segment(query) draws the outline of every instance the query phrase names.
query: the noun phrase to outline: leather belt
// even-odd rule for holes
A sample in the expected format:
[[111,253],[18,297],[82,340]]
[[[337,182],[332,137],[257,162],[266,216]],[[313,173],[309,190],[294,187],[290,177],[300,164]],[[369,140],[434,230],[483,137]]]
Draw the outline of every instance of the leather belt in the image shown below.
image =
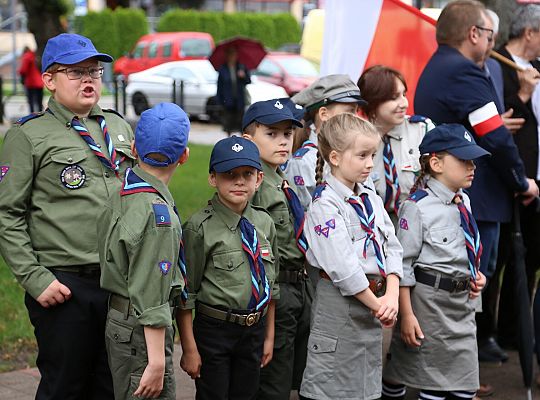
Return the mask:
[[277,282],[280,283],[297,283],[307,279],[307,275],[306,270],[303,269],[299,270],[283,270],[279,271],[278,276]]
[[197,303],[197,312],[198,312],[209,317],[224,321],[229,322],[235,323],[242,326],[251,326],[259,322],[262,317],[266,314],[267,307],[262,311],[244,314],[235,313],[228,311],[224,311],[201,303]]
[[465,291],[470,289],[470,279],[457,280],[455,279],[443,277],[442,274],[434,272],[434,273],[427,272],[420,269],[415,269],[415,275],[416,281],[429,286],[447,291],[451,293]]
[[57,271],[70,273],[85,277],[100,277],[101,269],[99,264],[91,264],[87,265],[68,267],[53,267],[49,268],[52,272]]
[[[380,276],[367,276],[369,283],[369,289],[378,297],[384,296],[386,289],[386,279]],[[327,273],[321,269],[319,271],[319,276],[324,279],[332,281]]]
[[131,315],[135,315],[134,309],[129,299],[119,295],[115,294],[111,294],[109,298],[109,308],[111,308],[122,313],[126,316]]

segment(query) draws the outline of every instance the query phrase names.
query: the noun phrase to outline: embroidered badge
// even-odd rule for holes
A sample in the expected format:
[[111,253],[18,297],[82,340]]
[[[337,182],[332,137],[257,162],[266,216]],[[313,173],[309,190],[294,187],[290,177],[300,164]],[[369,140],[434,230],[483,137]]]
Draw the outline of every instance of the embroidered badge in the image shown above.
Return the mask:
[[162,274],[165,275],[169,272],[170,269],[172,264],[169,262],[165,260],[162,261],[158,263],[159,267]]
[[6,176],[8,171],[9,171],[10,167],[6,166],[0,166],[0,183],[5,176]]
[[298,186],[304,186],[305,184],[304,180],[302,176],[294,176],[294,183]]
[[83,186],[86,180],[86,175],[84,169],[78,165],[71,165],[66,167],[61,171],[60,178],[63,185],[65,187],[72,190],[77,189]]
[[155,217],[155,220],[156,226],[170,226],[171,224],[171,220],[168,208],[166,204],[154,204],[156,203],[152,204],[152,205]]
[[239,152],[243,150],[243,146],[241,146],[241,145],[237,143],[235,144],[230,148],[234,151],[238,153]]
[[335,223],[335,219],[332,219],[325,222],[325,226],[323,227],[322,225],[318,225],[314,227],[316,234],[320,236],[321,234],[327,238],[329,237],[330,228],[331,229],[335,229],[336,225]]
[[261,250],[261,255],[262,257],[266,257],[270,256],[270,252],[269,249],[263,248]]
[[283,104],[278,100],[277,100],[274,105],[274,107],[280,110],[284,108]]
[[407,219],[403,218],[400,218],[399,223],[399,227],[404,230],[409,230],[408,223]]
[[295,108],[299,110],[303,110],[303,107],[301,105],[297,104],[295,104]]
[[336,224],[335,223],[335,219],[331,219],[325,223],[326,225],[327,226],[332,229],[335,229]]

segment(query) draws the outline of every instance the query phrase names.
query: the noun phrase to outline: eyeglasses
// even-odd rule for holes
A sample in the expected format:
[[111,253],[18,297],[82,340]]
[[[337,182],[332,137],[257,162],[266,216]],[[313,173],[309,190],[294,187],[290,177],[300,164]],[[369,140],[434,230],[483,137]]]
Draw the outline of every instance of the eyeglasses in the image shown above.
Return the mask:
[[491,42],[493,39],[494,34],[494,30],[492,29],[487,28],[476,25],[474,26],[479,30],[488,32],[488,34],[487,38],[488,42]]
[[59,69],[53,73],[61,72],[65,72],[69,80],[77,80],[82,79],[83,76],[87,74],[94,79],[98,79],[102,77],[104,69],[103,67],[68,67],[70,68]]

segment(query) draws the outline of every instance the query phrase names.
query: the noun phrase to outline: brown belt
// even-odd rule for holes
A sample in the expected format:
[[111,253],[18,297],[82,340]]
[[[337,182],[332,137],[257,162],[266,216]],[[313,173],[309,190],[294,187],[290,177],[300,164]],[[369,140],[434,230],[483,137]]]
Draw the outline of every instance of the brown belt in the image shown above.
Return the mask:
[[[369,288],[377,297],[381,297],[385,294],[386,286],[386,279],[382,277],[369,278],[368,276],[369,284]],[[321,269],[319,271],[319,276],[323,279],[330,280],[331,282],[331,279],[327,273]]]
[[221,310],[201,303],[197,303],[197,312],[198,312],[209,317],[224,321],[229,322],[235,323],[242,326],[251,326],[259,322],[262,317],[266,314],[267,307],[262,311],[245,314],[239,314]]

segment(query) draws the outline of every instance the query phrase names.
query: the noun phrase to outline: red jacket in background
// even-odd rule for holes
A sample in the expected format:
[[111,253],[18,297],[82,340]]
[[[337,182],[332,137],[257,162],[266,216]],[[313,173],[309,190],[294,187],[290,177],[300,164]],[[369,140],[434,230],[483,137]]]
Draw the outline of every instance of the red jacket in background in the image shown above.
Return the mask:
[[18,71],[19,75],[23,76],[24,82],[24,87],[31,89],[42,89],[44,85],[41,76],[41,74],[36,64],[35,53],[32,51],[27,51],[22,55],[21,60],[21,65]]

